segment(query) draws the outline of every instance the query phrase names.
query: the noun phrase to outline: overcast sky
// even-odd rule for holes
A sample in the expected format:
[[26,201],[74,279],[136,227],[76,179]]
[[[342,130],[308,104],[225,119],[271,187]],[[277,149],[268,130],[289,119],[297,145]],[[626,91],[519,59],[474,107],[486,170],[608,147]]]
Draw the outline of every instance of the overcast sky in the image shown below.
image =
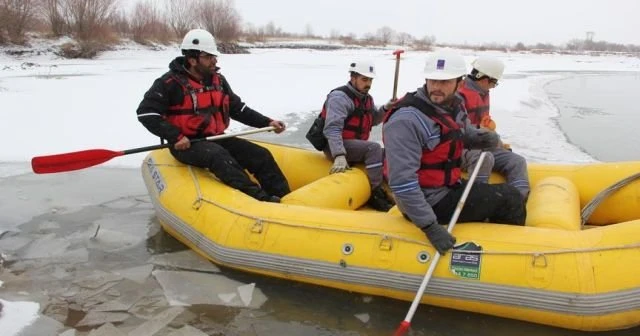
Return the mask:
[[406,32],[418,37],[433,34],[438,42],[455,43],[510,43],[523,42],[527,44],[538,42],[563,43],[575,38],[584,38],[587,31],[595,32],[595,40],[606,40],[611,42],[640,44],[640,0],[438,0],[234,0],[245,24],[263,25],[271,21],[286,31],[303,33],[308,23],[315,34],[328,35],[333,28],[343,34],[354,33],[360,36],[368,32],[374,33],[378,28],[386,25],[399,32]]

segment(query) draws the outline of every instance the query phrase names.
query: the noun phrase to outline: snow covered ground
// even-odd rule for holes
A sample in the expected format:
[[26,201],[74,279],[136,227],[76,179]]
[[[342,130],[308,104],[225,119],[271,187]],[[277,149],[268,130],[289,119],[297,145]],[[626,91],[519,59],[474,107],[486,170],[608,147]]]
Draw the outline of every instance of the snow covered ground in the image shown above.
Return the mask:
[[[7,145],[0,154],[0,162],[27,162],[34,156],[93,148],[124,149],[154,144],[158,141],[137,122],[135,112],[143,94],[157,77],[163,74],[169,62],[179,51],[172,48],[160,51],[129,48],[106,53],[95,60],[63,60],[49,54],[21,59],[0,56],[0,98],[3,104],[3,121],[0,125],[0,136]],[[370,92],[379,103],[384,103],[392,95],[394,62],[392,50],[338,50],[334,51],[254,49],[251,54],[220,56],[219,64],[235,91],[251,106],[269,116],[289,120],[302,120],[319,110],[327,91],[347,81],[346,67],[353,59],[370,58],[377,63],[378,75]],[[543,84],[561,77],[563,72],[640,71],[640,59],[617,56],[577,56],[494,53],[507,63],[505,78],[492,94],[492,112],[503,137],[529,159],[540,161],[582,162],[592,159],[569,144],[554,120],[559,113],[543,92]],[[423,83],[421,72],[426,53],[409,51],[402,56],[398,92],[412,91]],[[109,166],[133,167],[138,166],[143,154],[124,157],[108,162]],[[470,63],[477,54],[461,51]],[[5,167],[1,173],[6,176],[15,172]],[[243,126],[234,122],[232,131]]]

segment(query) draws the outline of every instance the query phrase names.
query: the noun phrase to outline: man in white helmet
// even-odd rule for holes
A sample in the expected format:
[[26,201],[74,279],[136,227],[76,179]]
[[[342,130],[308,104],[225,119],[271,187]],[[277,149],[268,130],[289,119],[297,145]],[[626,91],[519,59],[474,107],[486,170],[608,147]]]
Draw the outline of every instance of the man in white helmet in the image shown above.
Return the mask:
[[[490,90],[496,87],[504,72],[504,64],[500,59],[490,56],[479,56],[472,64],[473,69],[463,82],[458,92],[463,98],[463,102],[471,123],[479,128],[485,128],[495,131],[496,125],[490,114]],[[526,199],[530,191],[526,160],[521,156],[513,152],[506,146],[500,144],[488,152],[476,178],[477,183],[487,183],[492,171],[498,172],[505,176],[508,183],[517,188]],[[462,169],[471,173],[482,151],[476,150],[465,150],[462,159]]]
[[379,143],[368,140],[372,127],[380,123],[386,110],[384,106],[376,108],[372,97],[368,93],[376,74],[374,62],[367,60],[357,60],[349,65],[350,80],[347,84],[332,90],[328,95],[323,105],[322,111],[308,132],[307,137],[316,148],[323,151],[327,157],[334,162],[330,173],[339,173],[349,169],[349,163],[364,163],[368,176],[371,189],[371,195],[367,204],[376,210],[387,212],[393,205],[382,188],[383,175],[382,171],[384,152]]
[[[214,37],[206,30],[194,29],[186,34],[181,44],[182,56],[176,58],[170,63],[168,72],[156,80],[146,93],[137,110],[138,120],[152,133],[166,140],[173,145],[170,149],[173,156],[182,163],[208,169],[212,172],[223,182],[261,201],[279,202],[281,197],[290,192],[289,185],[270,152],[264,148],[246,140],[234,137],[213,141],[190,142],[190,140],[224,133],[232,119],[253,127],[274,126],[276,134],[286,130],[283,122],[271,119],[250,108],[234,93],[225,77],[218,72],[217,61],[218,51]],[[245,172],[244,168],[252,173],[261,184],[254,183]]]
[[[478,129],[469,123],[466,114],[461,107],[461,100],[456,93],[467,71],[465,60],[461,55],[448,51],[439,51],[428,56],[425,66],[425,84],[414,92],[408,93],[393,106],[385,118],[383,132],[389,184],[400,211],[425,233],[432,245],[442,254],[454,246],[455,238],[440,225],[449,221],[464,190],[466,181],[461,179],[460,158],[464,147],[483,149],[495,147],[499,141],[498,134],[484,129]],[[523,199],[518,190],[507,184],[476,184],[470,192],[460,215],[459,222],[489,221],[495,223],[524,225],[526,214]]]

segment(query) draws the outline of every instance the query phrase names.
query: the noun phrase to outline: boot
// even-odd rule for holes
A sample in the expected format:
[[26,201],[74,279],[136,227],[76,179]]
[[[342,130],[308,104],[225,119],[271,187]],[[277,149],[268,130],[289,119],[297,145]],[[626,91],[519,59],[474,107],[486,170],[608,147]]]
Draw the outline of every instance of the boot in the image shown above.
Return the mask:
[[368,201],[367,200],[367,205],[376,210],[382,212],[386,212],[392,208],[393,206],[392,202],[388,199],[386,194],[382,188],[383,187],[376,187],[371,191],[371,195]]

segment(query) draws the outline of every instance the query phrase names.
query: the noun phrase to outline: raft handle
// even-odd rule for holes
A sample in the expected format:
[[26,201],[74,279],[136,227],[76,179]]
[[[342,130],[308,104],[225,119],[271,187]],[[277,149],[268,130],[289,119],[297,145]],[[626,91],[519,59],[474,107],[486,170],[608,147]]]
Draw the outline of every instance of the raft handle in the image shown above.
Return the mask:
[[[546,268],[548,264],[547,261],[545,254],[536,253],[532,255],[532,265],[533,267],[537,267]],[[539,263],[538,264],[538,260],[540,260],[543,262]]]

